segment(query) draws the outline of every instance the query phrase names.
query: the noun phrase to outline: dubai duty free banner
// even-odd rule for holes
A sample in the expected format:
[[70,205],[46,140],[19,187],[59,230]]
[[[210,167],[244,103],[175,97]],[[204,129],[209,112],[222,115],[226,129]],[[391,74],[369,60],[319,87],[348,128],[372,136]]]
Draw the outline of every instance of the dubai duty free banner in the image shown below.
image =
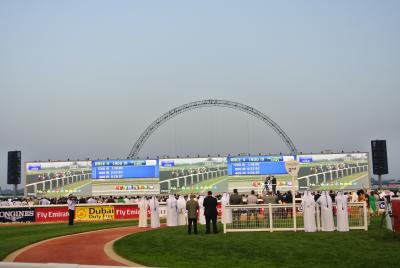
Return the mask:
[[77,206],[76,208],[75,215],[75,219],[79,221],[95,221],[110,220],[114,220],[115,218],[115,211],[114,206]]
[[19,208],[0,208],[0,222],[4,223],[11,222],[34,222],[35,220],[35,209],[33,208],[26,207],[23,207]]

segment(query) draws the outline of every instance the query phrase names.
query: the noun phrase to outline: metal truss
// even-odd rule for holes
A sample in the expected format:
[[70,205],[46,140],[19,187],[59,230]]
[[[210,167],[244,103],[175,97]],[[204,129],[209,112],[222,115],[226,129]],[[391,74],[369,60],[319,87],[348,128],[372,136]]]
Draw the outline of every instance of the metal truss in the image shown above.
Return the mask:
[[140,136],[132,148],[127,158],[133,158],[137,157],[139,152],[146,141],[152,134],[156,130],[164,123],[170,119],[178,115],[188,111],[200,108],[209,107],[224,107],[233,109],[241,111],[251,115],[259,119],[265,123],[276,132],[289,149],[292,155],[297,155],[298,152],[294,144],[287,134],[270,118],[266,115],[260,111],[252,107],[236,102],[224,100],[209,99],[211,100],[204,100],[192,102],[188,103],[172,109],[167,112],[155,120],[152,124],[148,126],[145,130]]

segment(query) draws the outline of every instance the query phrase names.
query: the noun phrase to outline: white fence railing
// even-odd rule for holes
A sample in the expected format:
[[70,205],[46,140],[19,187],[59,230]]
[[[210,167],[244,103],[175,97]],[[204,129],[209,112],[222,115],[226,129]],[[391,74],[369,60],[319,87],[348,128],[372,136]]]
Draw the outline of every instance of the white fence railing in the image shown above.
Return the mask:
[[194,182],[198,183],[205,180],[222,176],[227,175],[227,170],[217,170],[213,171],[209,171],[207,172],[188,175],[186,175],[161,181],[160,180],[160,185],[166,183],[168,184],[168,189],[171,189],[171,183],[175,181],[176,183],[176,187],[181,187],[181,182],[180,184],[181,179],[184,179],[183,184],[183,186],[187,187],[189,181],[190,181],[190,185],[193,185]]
[[57,177],[55,178],[42,181],[28,184],[25,185],[25,188],[29,187],[33,187],[33,190],[35,196],[38,190],[38,186],[41,186],[41,190],[43,191],[56,189],[67,185],[70,184],[81,181],[91,179],[91,173],[86,173],[82,174],[77,174],[66,177]]
[[[291,231],[304,230],[304,222],[301,204],[296,203],[296,218],[293,217],[293,208],[292,204],[274,204],[252,205],[231,205],[225,206],[225,213],[232,214],[232,223],[224,223],[224,233],[231,232],[242,232],[265,231],[271,232],[278,231]],[[348,214],[349,228],[352,230],[357,229],[368,230],[368,217],[366,203],[364,202],[353,202],[348,204]],[[316,205],[316,213],[315,213],[317,229],[319,232],[321,229],[321,225],[320,210],[318,205]],[[336,209],[333,205],[334,221],[336,227]]]
[[345,176],[350,176],[350,175],[363,172],[368,171],[368,165],[364,165],[362,166],[354,166],[346,168],[341,169],[331,170],[314,174],[312,174],[300,177],[297,178],[298,181],[302,180],[306,180],[306,186],[308,187],[310,184],[310,178],[315,177],[316,182],[318,185],[320,176],[322,176],[323,183],[326,183],[328,173],[330,182],[333,181],[333,174],[337,175],[336,176],[335,180]]

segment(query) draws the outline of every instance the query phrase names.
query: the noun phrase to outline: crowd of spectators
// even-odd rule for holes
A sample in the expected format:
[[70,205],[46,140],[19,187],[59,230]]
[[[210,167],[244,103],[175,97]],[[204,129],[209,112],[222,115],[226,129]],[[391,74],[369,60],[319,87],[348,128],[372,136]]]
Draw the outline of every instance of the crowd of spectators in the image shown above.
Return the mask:
[[[384,201],[388,197],[398,197],[399,192],[395,190],[391,191],[374,191],[374,190],[367,192],[363,190],[357,190],[359,191],[348,192],[344,192],[348,197],[348,202],[366,202],[368,207],[375,209],[379,201]],[[0,206],[21,206],[52,205],[62,205],[67,204],[67,197],[56,197],[50,198],[42,197],[38,198],[34,197],[9,199],[9,198],[0,199]],[[101,196],[97,197],[82,197],[78,198],[78,204],[107,204],[114,203],[137,204],[142,196]],[[284,192],[277,191],[274,195],[271,191],[266,194],[261,194],[257,195],[257,204],[265,204],[269,203],[276,204],[285,204],[293,202],[293,197],[290,191]],[[243,204],[247,204],[248,194],[241,194],[242,202]],[[165,195],[159,195],[158,198],[160,202],[165,202],[169,196]],[[297,192],[295,197],[297,202],[301,203],[301,193]],[[321,193],[320,191],[313,192],[314,198],[316,200],[320,197]],[[331,190],[329,194],[334,201],[337,193]],[[221,199],[222,195],[218,194],[214,196],[219,200]],[[189,195],[184,195],[185,199],[187,199]],[[177,194],[175,198],[179,198]]]

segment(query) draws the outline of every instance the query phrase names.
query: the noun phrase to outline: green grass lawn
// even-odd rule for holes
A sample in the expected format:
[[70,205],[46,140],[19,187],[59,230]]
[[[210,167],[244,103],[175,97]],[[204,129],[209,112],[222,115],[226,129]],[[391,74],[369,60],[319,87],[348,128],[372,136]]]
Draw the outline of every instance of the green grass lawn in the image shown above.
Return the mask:
[[116,252],[122,256],[135,262],[149,266],[164,267],[340,267],[397,267],[400,263],[400,235],[393,239],[392,233],[385,230],[379,231],[379,217],[371,220],[370,231],[352,231],[345,233],[334,232],[330,233],[319,232],[315,233],[295,232],[261,232],[233,233],[223,234],[222,226],[219,226],[220,232],[216,235],[212,234],[206,235],[204,231],[204,226],[200,226],[200,235],[187,235],[186,226],[160,229],[128,236],[116,242],[114,246]]
[[33,243],[54,237],[71,234],[109,228],[131,226],[136,226],[138,221],[124,221],[102,222],[93,223],[89,222],[79,222],[72,226],[68,226],[67,223],[55,224],[25,224],[8,226],[5,224],[0,226],[0,260],[4,259],[9,254],[18,249]]

